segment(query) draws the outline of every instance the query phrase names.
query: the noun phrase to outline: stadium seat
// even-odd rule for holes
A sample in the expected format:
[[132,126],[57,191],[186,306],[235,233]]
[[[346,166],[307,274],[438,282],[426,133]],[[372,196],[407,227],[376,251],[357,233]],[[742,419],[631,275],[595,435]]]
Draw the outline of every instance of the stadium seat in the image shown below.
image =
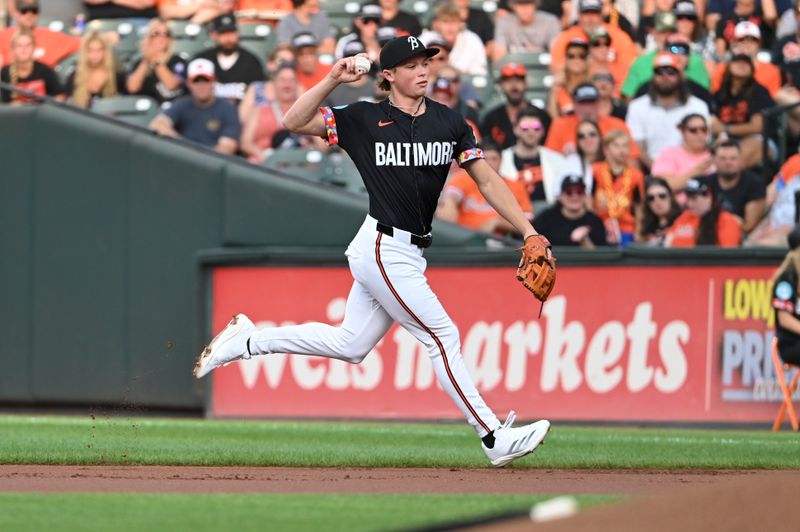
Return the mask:
[[241,46],[254,54],[255,54],[264,67],[268,56],[274,48],[277,40],[277,36],[272,26],[265,23],[258,22],[256,23],[240,23],[238,26]]
[[[800,377],[800,367],[790,364],[785,364],[779,356],[777,338],[773,339],[772,354],[772,358],[776,373],[776,377],[782,393],[782,402],[777,416],[773,425],[773,432],[779,431],[786,413],[788,411],[790,422],[793,430],[796,431],[800,430],[800,426],[797,415],[792,400],[792,392],[797,389],[798,381]],[[795,372],[790,384],[787,388],[785,372],[790,370],[794,368]]]
[[495,78],[499,78],[499,73],[501,69],[505,64],[513,62],[519,63],[525,66],[529,70],[548,70],[552,58],[548,52],[509,52],[499,61],[493,65]]
[[175,41],[182,40],[198,40],[210,42],[211,40],[206,27],[203,25],[184,20],[170,20],[168,24],[171,32]]
[[321,181],[325,172],[323,162],[325,158],[324,154],[318,150],[301,148],[285,148],[274,150],[266,159],[262,164],[267,167],[301,177],[314,180]]
[[124,122],[144,127],[148,126],[150,122],[159,112],[159,104],[151,98],[145,96],[129,95],[120,95],[118,96],[96,99],[92,105],[91,111],[100,114],[113,117]]
[[324,172],[321,178],[322,182],[341,187],[351,192],[359,194],[366,194],[366,190],[361,177],[355,165],[349,157],[340,151],[332,151],[327,154],[323,168]]
[[213,41],[181,39],[182,40],[175,40],[173,44],[173,53],[177,55],[185,61],[189,61],[195,56],[206,49],[214,47]]
[[127,64],[133,56],[139,52],[140,33],[136,26],[124,19],[95,19],[86,24],[86,31],[93,30],[101,33],[114,32],[119,38],[118,42],[114,48],[117,57],[122,64]]
[[54,70],[61,84],[65,85],[67,80],[72,72],[76,69],[77,63],[78,53],[75,53],[61,60],[54,68]]

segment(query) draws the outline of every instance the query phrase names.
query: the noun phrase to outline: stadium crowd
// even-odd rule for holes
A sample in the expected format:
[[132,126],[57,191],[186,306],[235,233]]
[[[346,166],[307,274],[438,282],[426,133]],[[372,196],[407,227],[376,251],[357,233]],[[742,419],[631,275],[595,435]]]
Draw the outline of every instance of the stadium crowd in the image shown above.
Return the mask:
[[[453,0],[356,2],[343,0],[1,0],[6,27],[0,30],[0,80],[26,92],[0,90],[0,100],[11,105],[31,104],[42,94],[91,111],[130,94],[153,101],[157,116],[147,118],[152,130],[269,166],[272,155],[283,150],[330,150],[321,139],[294,136],[282,128],[282,117],[301,94],[326,76],[336,58],[365,53],[373,60],[373,71],[361,81],[339,87],[329,97],[330,106],[382,98],[378,57],[382,45],[393,37],[411,35],[441,52],[430,60],[429,97],[460,112],[473,128],[489,163],[504,177],[535,226],[556,244],[582,247],[644,245],[673,247],[763,245],[783,245],[795,222],[795,193],[800,187],[800,104],[800,70],[800,7],[789,0]],[[489,207],[465,172],[454,166],[440,199],[437,217],[490,233],[508,234],[514,230]]]

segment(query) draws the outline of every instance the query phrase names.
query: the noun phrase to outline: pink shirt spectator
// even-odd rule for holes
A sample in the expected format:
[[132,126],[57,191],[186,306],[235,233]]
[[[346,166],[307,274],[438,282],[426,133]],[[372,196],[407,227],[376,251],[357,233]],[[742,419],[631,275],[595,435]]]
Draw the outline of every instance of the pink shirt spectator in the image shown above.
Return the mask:
[[[670,175],[680,175],[709,157],[709,153],[691,153],[682,145],[663,148],[654,161],[650,173],[655,176]],[[715,172],[716,168],[712,164],[703,175],[708,175]]]

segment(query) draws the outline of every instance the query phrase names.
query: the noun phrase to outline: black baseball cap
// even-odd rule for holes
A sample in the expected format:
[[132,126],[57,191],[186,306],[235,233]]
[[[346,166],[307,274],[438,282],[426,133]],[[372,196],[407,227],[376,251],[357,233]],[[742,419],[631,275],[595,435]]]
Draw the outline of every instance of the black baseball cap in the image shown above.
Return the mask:
[[291,45],[294,49],[298,49],[306,47],[313,47],[315,48],[319,46],[317,39],[313,33],[307,32],[301,32],[294,35],[291,40]]
[[581,187],[585,189],[586,187],[583,177],[579,175],[575,174],[569,174],[564,176],[560,186],[561,192],[565,192],[571,187]]
[[342,49],[342,57],[351,57],[362,53],[366,53],[366,49],[363,43],[359,40],[351,40],[344,45]]
[[688,195],[701,194],[705,194],[711,192],[713,193],[713,190],[706,181],[699,179],[694,178],[689,180],[684,188],[684,192]]
[[231,14],[223,14],[213,19],[210,24],[210,30],[218,33],[222,33],[232,31],[237,31],[237,25],[236,18]]
[[424,55],[429,58],[439,54],[439,48],[427,48],[420,40],[413,36],[403,36],[391,40],[382,47],[380,55],[380,61],[381,69],[390,69],[407,60],[418,55]]
[[582,83],[577,86],[573,93],[573,99],[576,103],[587,102],[596,102],[600,96],[596,87],[591,83]]

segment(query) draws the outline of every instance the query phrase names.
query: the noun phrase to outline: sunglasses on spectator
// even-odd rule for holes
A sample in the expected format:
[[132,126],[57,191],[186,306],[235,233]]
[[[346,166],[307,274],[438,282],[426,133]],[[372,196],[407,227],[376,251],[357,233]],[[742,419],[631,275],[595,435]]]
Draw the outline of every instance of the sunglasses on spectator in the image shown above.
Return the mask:
[[149,33],[149,37],[153,38],[158,37],[170,37],[172,36],[170,32],[168,31],[161,31],[157,30]]
[[587,138],[594,138],[598,137],[598,133],[595,131],[590,131],[586,132],[578,132],[577,137],[577,138],[581,140]]
[[656,199],[664,200],[668,198],[669,197],[668,193],[664,192],[659,192],[661,193],[647,194],[646,197],[647,202],[652,202]]
[[675,17],[678,20],[685,20],[696,21],[699,19],[695,16],[689,15],[679,15]]
[[572,185],[565,188],[563,192],[566,196],[581,195],[585,195],[585,186],[579,185]]
[[690,133],[694,134],[699,133],[707,134],[708,130],[707,126],[695,126],[693,127],[686,127],[685,130]]
[[541,122],[536,120],[522,120],[519,125],[520,129],[524,131],[539,131],[543,129]]
[[690,49],[689,45],[685,43],[666,43],[666,51],[675,55],[689,55]]
[[590,42],[590,46],[595,47],[606,47],[610,46],[610,41],[608,40],[602,40],[598,39]]
[[579,59],[583,60],[587,59],[587,54],[576,53],[574,54],[568,54],[566,55],[567,59]]
[[36,7],[26,6],[28,7],[23,7],[18,10],[20,14],[39,14],[39,9],[40,8]]
[[678,76],[678,71],[671,67],[661,67],[654,70],[654,74],[658,76]]

